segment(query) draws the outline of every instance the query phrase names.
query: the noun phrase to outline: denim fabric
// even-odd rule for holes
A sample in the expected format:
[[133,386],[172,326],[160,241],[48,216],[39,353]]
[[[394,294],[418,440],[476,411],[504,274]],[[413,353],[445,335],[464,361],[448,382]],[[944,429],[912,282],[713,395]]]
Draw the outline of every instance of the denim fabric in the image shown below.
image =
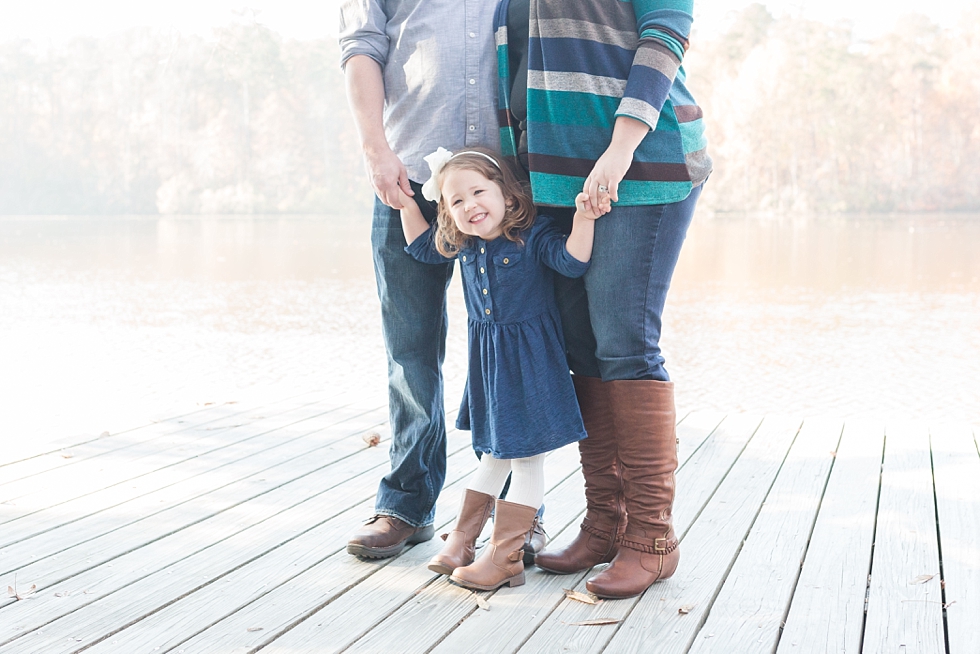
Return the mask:
[[[669,381],[659,343],[664,305],[672,276],[702,187],[698,185],[685,200],[669,204],[621,207],[617,206],[597,221],[591,267],[582,279],[556,278],[556,296],[561,314],[570,368],[576,374],[600,378],[604,381],[619,380],[650,380]],[[570,230],[572,210],[560,210],[548,207],[547,211],[559,219],[563,228]]]
[[[550,451],[586,437],[568,366],[554,291],[554,278],[559,274],[580,277],[590,265],[575,259],[565,248],[566,238],[548,216],[538,216],[533,225],[521,234],[522,244],[500,237],[487,241],[475,238],[457,254],[468,315],[468,375],[456,427],[471,432],[473,447],[498,459],[524,458]],[[420,261],[441,262],[448,260],[435,249],[430,233],[419,236],[405,251]]]
[[[382,314],[383,333],[388,359],[389,409],[392,438],[389,454],[392,470],[381,480],[376,500],[376,513],[396,517],[415,527],[430,525],[434,521],[435,504],[444,483],[446,472],[446,435],[442,372],[447,328],[446,293],[453,271],[453,263],[433,265],[418,262],[404,251],[406,245],[398,212],[383,204],[376,197],[372,229],[373,260]],[[423,202],[419,203],[428,219],[434,219],[434,210]],[[413,183],[417,198],[421,198],[420,187]]]

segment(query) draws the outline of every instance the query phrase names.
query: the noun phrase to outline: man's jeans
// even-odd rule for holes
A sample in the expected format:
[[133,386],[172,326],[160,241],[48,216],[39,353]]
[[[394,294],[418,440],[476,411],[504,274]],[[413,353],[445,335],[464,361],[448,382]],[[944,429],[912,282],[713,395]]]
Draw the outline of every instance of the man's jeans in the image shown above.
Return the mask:
[[[591,267],[581,279],[571,279],[556,275],[556,292],[571,370],[576,374],[600,378],[604,381],[619,380],[650,380],[669,381],[659,344],[662,314],[671,279],[702,187],[698,185],[685,200],[671,204],[614,208],[596,223]],[[543,208],[542,213],[554,213],[560,224],[570,230],[573,210],[555,210]]]
[[[415,527],[430,525],[434,521],[435,504],[444,483],[446,472],[446,434],[442,374],[447,326],[446,293],[453,271],[453,263],[433,265],[418,262],[404,251],[405,243],[399,213],[375,199],[372,233],[372,244],[375,272],[382,313],[382,325],[388,360],[390,425],[392,437],[390,451],[391,471],[381,481],[376,500],[376,513],[395,517]],[[429,220],[435,216],[430,207],[422,207]],[[421,197],[419,187],[413,184],[417,196]]]

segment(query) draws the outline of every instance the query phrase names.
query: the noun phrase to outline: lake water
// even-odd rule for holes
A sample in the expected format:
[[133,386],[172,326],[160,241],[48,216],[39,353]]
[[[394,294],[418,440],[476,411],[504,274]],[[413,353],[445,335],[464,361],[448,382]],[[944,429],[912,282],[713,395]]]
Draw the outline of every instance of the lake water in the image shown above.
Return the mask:
[[[385,365],[365,218],[313,217],[65,218],[2,218],[0,231],[0,444],[113,431],[210,402],[269,400],[301,392],[355,386],[384,399]],[[663,347],[681,407],[801,415],[884,416],[890,419],[980,423],[980,221],[978,215],[888,217],[768,218],[697,216],[689,234],[666,309]],[[451,289],[451,327],[447,360],[447,404],[457,405],[464,375],[465,315],[457,282]]]

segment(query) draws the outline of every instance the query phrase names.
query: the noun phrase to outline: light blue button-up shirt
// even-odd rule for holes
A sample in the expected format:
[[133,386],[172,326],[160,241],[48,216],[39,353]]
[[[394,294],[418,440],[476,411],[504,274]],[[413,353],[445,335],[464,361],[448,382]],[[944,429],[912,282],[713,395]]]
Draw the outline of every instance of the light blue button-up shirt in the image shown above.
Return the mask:
[[341,7],[340,40],[342,66],[353,55],[367,55],[382,65],[386,98],[384,116],[386,136],[392,149],[405,165],[410,179],[421,183],[429,178],[430,172],[423,158],[441,146],[454,151],[466,146],[483,146],[499,150],[499,135],[496,111],[496,56],[493,35],[494,0],[345,0]]

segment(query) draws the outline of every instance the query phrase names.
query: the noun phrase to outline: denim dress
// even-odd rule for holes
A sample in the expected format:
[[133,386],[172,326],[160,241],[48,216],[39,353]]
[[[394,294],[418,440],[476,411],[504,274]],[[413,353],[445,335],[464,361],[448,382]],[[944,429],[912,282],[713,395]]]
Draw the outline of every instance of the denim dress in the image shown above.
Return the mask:
[[[586,437],[568,366],[558,310],[554,295],[554,273],[580,278],[590,266],[573,258],[565,248],[566,237],[547,216],[539,216],[531,228],[522,233],[523,246],[502,236],[490,241],[474,238],[455,258],[459,261],[468,316],[469,364],[467,380],[456,426],[471,431],[474,449],[500,459],[522,458],[544,453]],[[434,229],[430,228],[405,249],[413,258],[425,263],[444,263],[449,260],[437,252],[433,243]]]

